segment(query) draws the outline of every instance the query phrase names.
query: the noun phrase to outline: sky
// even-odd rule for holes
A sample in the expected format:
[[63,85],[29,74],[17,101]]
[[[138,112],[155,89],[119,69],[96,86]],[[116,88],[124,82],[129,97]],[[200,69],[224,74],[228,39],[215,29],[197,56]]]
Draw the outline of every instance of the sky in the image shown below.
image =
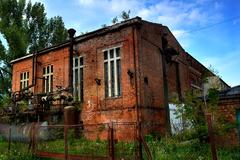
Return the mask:
[[[218,75],[228,84],[232,86],[240,85],[240,4],[240,0],[67,0],[32,0],[32,3],[37,2],[42,2],[46,8],[47,17],[61,16],[63,18],[66,28],[73,28],[77,30],[77,35],[78,35],[84,32],[89,32],[100,28],[104,24],[111,25],[111,21],[115,16],[119,16],[124,9],[126,11],[131,10],[130,17],[138,16],[145,20],[162,24],[168,26],[184,49],[201,63],[207,67],[211,66],[218,71]],[[4,42],[2,37],[0,34],[0,39]]]

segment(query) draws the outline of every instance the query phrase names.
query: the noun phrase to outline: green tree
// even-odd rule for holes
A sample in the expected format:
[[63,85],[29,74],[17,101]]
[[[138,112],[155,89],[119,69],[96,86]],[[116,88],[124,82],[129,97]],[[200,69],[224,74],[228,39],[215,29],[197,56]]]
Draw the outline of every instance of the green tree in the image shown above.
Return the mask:
[[128,20],[130,17],[130,13],[131,11],[129,9],[126,13],[126,11],[122,11],[121,16],[122,19],[124,20]]
[[46,47],[46,39],[47,31],[46,33],[47,27],[47,21],[44,5],[40,3],[36,3],[33,5],[31,4],[31,0],[27,5],[26,9],[25,10],[26,19],[24,19],[24,23],[27,31],[27,36],[29,44],[28,46],[29,48],[29,52],[31,53],[44,48]]
[[[11,71],[10,61],[17,58],[21,57],[29,53],[32,53],[47,47],[58,44],[64,42],[67,38],[67,31],[65,27],[64,28],[64,23],[61,17],[57,16],[53,18],[47,19],[44,6],[42,3],[37,2],[33,4],[29,1],[26,5],[26,0],[0,0],[0,32],[3,36],[7,42],[8,47],[5,48],[0,40],[0,65],[4,70]],[[4,75],[5,84],[9,84],[10,76],[9,74]]]
[[117,16],[112,19],[112,23],[115,24],[118,22],[118,17]]
[[49,37],[47,43],[48,41],[47,45],[49,46],[50,44],[50,46],[52,45],[56,45],[65,41],[68,35],[67,29],[64,27],[64,23],[62,19],[62,17],[58,16],[51,18],[48,22],[47,29],[48,27],[48,31],[47,32]]
[[234,125],[227,121],[220,111],[218,106],[219,100],[219,91],[215,88],[210,88],[207,93],[206,97],[206,101],[204,101],[203,97],[198,94],[194,94],[196,93],[192,91],[187,91],[184,96],[183,101],[179,101],[177,97],[174,98],[173,102],[176,104],[177,108],[175,114],[176,114],[178,118],[182,118],[185,122],[185,128],[184,132],[183,132],[186,137],[187,134],[187,138],[198,138],[200,142],[204,142],[207,139],[208,135],[207,125],[205,113],[210,113],[214,117],[213,126],[215,130],[215,134],[222,134],[229,130],[230,129],[235,126]]
[[9,49],[5,51],[4,55],[1,55],[1,60],[4,60],[5,63],[9,64],[8,62],[13,59],[23,56],[26,54],[27,44],[26,31],[23,24],[23,17],[25,5],[25,0],[18,0],[20,1],[14,0],[7,0],[9,1],[4,0],[0,0],[0,31],[6,40],[8,44]]

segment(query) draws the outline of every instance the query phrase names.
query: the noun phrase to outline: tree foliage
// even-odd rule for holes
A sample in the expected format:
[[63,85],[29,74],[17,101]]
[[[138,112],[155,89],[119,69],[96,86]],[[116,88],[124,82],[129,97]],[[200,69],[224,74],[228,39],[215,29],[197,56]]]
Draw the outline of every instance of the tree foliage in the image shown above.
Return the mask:
[[[66,40],[67,36],[67,31],[64,26],[64,23],[61,17],[59,16],[53,18],[47,19],[44,6],[42,3],[37,2],[33,4],[29,1],[26,5],[26,0],[0,0],[0,31],[3,36],[6,40],[8,45],[8,50],[4,49],[4,52],[0,51],[1,57],[8,57],[4,61],[5,63],[9,63],[9,61],[23,56],[27,54],[27,53],[31,53],[49,46],[55,45],[62,42]],[[0,46],[1,49],[1,43]]]
[[122,11],[121,16],[122,19],[124,20],[128,20],[130,17],[130,13],[131,11],[129,9],[126,13],[126,11]]
[[197,138],[202,142],[206,140],[207,140],[208,134],[206,117],[205,113],[210,113],[212,116],[214,120],[213,121],[213,126],[215,130],[215,134],[221,134],[226,132],[227,130],[232,128],[233,126],[234,125],[229,122],[228,122],[219,110],[219,105],[218,107],[219,99],[219,92],[218,90],[214,88],[210,88],[207,93],[206,97],[206,103],[204,100],[202,96],[200,96],[191,91],[188,91],[185,93],[183,101],[179,101],[175,96],[174,100],[173,100],[177,107],[175,114],[176,114],[178,118],[182,118],[184,121],[185,133],[189,134],[191,134],[186,136],[192,138]]
[[[118,23],[119,19],[122,19],[124,21],[129,19],[130,17],[130,15],[131,11],[129,10],[127,11],[123,10],[119,16],[115,16],[111,21],[113,25],[114,24]],[[105,24],[104,27],[106,27]]]
[[[0,39],[0,64],[5,70],[10,70],[10,61],[17,58],[21,57],[29,53],[36,52],[44,48],[64,42],[67,38],[67,31],[64,25],[62,18],[58,16],[48,19],[46,16],[44,5],[38,2],[32,4],[30,0],[27,4],[25,0],[0,0],[0,32],[4,38],[7,42],[7,48],[5,48]],[[9,79],[9,77],[4,77]]]

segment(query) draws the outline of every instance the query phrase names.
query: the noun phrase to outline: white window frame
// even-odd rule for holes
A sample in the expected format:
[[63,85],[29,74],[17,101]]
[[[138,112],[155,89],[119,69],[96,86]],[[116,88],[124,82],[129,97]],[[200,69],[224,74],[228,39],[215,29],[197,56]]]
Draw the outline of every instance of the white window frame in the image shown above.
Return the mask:
[[29,72],[27,71],[28,72],[24,72],[20,73],[20,90],[28,87],[29,83]]
[[[46,66],[42,69],[45,70],[45,73],[43,73],[43,81],[45,82],[44,85],[44,93],[48,93],[51,92],[53,87],[51,82],[53,82],[53,72],[54,68],[53,70],[53,65],[50,65]],[[47,68],[49,67],[49,72],[47,72]]]
[[[115,46],[117,47],[110,48],[103,50],[103,57],[106,51],[107,53],[107,59],[104,59],[104,66],[106,62],[107,63],[108,69],[108,95],[105,96],[108,97],[117,97],[121,96],[122,92],[121,94],[121,75],[118,75],[117,72],[117,60],[120,60],[120,68],[121,66],[121,46]],[[116,95],[112,95],[112,85],[111,81],[112,83],[111,77],[112,79],[111,72],[111,62],[115,62],[113,63],[114,67],[114,94]],[[119,51],[120,56],[118,58],[116,55],[116,49],[118,49],[118,47],[120,51]],[[110,57],[110,50],[113,50],[113,58]],[[119,92],[118,85],[118,79],[120,79],[120,90]],[[107,72],[105,70],[105,66],[104,68],[104,72]],[[105,77],[105,73],[104,74],[104,79]],[[119,78],[117,77],[120,76]]]
[[[82,89],[81,87],[81,83],[82,83],[84,82],[82,82],[81,82],[81,78],[82,80],[83,81],[83,77],[81,77],[80,71],[82,68],[82,72],[83,72],[84,64],[84,56],[77,56],[79,57],[74,57],[73,60],[73,92],[74,100],[77,101],[82,102],[83,100],[83,88]],[[83,60],[83,64],[80,64],[80,59],[82,59]],[[78,81],[79,82],[75,82],[76,78],[76,76],[78,76]],[[77,59],[78,60],[77,67],[75,62],[75,60]],[[76,94],[76,90],[78,90],[77,96],[76,96],[75,92]],[[78,73],[77,74],[77,75],[75,73],[76,69]],[[77,83],[77,89],[76,87],[76,83]],[[82,75],[85,74],[83,73],[82,73]],[[83,84],[82,84],[82,88],[83,86]]]

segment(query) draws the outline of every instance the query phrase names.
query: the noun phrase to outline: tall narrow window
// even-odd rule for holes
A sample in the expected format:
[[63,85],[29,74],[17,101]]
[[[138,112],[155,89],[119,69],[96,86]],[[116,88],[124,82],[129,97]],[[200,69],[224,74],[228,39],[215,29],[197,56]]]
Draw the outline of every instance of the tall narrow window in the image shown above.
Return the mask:
[[104,51],[104,69],[105,87],[105,96],[108,97],[116,97],[121,96],[121,65],[120,48],[118,47],[116,48],[109,49]]
[[29,83],[29,72],[24,72],[20,74],[20,90],[25,88],[28,87]]
[[52,92],[53,88],[53,65],[49,65],[43,68],[43,92],[46,93]]
[[77,101],[83,102],[83,72],[84,60],[82,56],[78,57],[73,58],[73,90],[74,100]]

